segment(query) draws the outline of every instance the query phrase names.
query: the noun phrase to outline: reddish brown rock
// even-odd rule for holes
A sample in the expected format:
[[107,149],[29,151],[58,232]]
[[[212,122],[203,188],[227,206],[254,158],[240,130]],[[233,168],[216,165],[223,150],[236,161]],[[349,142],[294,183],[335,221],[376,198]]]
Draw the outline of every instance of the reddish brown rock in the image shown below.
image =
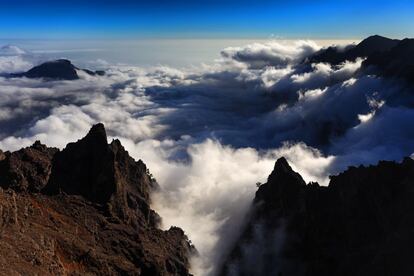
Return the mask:
[[45,187],[48,182],[52,165],[52,159],[54,155],[59,149],[53,148],[49,148],[37,141],[31,146],[12,153],[8,152],[4,153],[0,153],[0,186],[4,188],[11,188],[17,191],[25,191],[38,192]]
[[150,176],[144,163],[131,158],[117,139],[108,146],[104,126],[99,124],[94,126],[86,137],[75,143],[70,144],[60,152],[37,143],[31,147],[12,153],[7,152],[0,164],[0,269],[0,275],[189,275],[189,257],[194,249],[181,229],[174,227],[167,231],[163,231],[157,228],[158,216],[150,207],[150,192],[157,185]]

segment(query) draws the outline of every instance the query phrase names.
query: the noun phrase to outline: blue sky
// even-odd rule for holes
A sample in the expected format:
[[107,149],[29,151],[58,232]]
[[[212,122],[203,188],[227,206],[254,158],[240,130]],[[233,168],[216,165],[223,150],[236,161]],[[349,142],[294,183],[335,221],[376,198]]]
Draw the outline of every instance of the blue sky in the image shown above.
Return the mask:
[[116,38],[131,39],[144,37],[197,38],[231,38],[266,37],[273,36],[287,38],[359,38],[374,34],[379,34],[395,37],[414,37],[414,1],[403,0],[387,1],[380,0],[356,1],[332,1],[320,0],[306,1],[298,0],[284,1],[258,0],[254,1],[246,0],[195,0],[191,1],[179,0],[126,1],[120,0],[90,0],[86,1],[74,0],[70,1],[0,0],[0,38],[108,38]]

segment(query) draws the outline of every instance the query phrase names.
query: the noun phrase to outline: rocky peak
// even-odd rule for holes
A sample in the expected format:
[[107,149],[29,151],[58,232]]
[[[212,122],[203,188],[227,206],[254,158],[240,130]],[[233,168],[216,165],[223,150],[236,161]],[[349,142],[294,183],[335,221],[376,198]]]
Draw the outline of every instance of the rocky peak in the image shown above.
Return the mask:
[[[311,276],[336,275],[340,276],[361,275],[413,275],[414,269],[410,261],[414,256],[411,249],[414,244],[413,231],[414,233],[414,160],[406,157],[403,162],[381,161],[376,165],[365,167],[351,167],[344,172],[332,177],[328,187],[319,186],[316,182],[306,185],[287,164],[286,160],[279,159],[267,183],[260,186],[253,204],[253,210],[245,230],[233,249],[223,268],[221,275],[231,275],[235,271],[242,271],[236,275],[278,275]],[[244,264],[256,263],[254,269],[255,273],[249,273],[252,267]],[[250,255],[245,253],[253,250],[256,254]],[[283,241],[276,246],[274,240]]]
[[150,200],[150,192],[156,185],[149,175],[145,164],[141,161],[135,162],[117,139],[108,146],[106,132],[102,123],[93,126],[87,135],[77,142],[68,144],[65,149],[55,155],[50,181],[44,191],[48,194],[58,194],[62,192],[67,194],[80,195],[93,202],[103,205],[111,215],[120,219],[130,221],[147,221],[155,226],[159,217],[149,208]]
[[291,168],[286,159],[283,156],[276,161],[273,172],[269,176],[267,183],[261,185],[256,193],[254,202],[263,204],[262,208],[265,213],[269,209],[278,209],[284,212],[289,212],[302,206],[302,191],[306,184],[300,175]]
[[102,123],[98,123],[98,124],[93,125],[91,129],[90,129],[88,133],[84,138],[85,141],[89,141],[89,143],[94,144],[96,144],[100,146],[106,146],[107,144],[107,136],[105,128],[103,124]]
[[283,157],[280,157],[276,162],[273,171],[269,177],[269,181],[267,182],[274,182],[278,181],[282,183],[289,182],[289,183],[293,183],[293,185],[303,185],[307,184],[305,183],[300,175],[292,169],[287,160]]
[[74,143],[70,143],[60,152],[56,154],[51,174],[50,180],[44,192],[50,194],[56,194],[62,192],[69,194],[81,195],[91,201],[102,204],[108,202],[111,196],[116,190],[114,175],[113,156],[108,147],[106,133],[102,123],[92,127],[88,134],[82,139]]

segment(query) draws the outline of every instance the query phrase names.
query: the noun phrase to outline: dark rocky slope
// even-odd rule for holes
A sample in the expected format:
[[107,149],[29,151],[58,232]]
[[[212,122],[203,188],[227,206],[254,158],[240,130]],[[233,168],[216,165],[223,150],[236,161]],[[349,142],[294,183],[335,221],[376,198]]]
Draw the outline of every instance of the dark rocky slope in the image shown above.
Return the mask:
[[337,64],[341,63],[345,61],[353,61],[360,57],[367,57],[373,54],[378,53],[383,53],[388,51],[397,46],[400,41],[395,39],[391,39],[377,35],[366,38],[357,45],[350,45],[342,49],[338,47],[334,46],[329,47],[318,52],[309,58],[310,62],[316,63],[325,62],[323,63]]
[[388,51],[381,53],[377,52],[369,56],[363,64],[366,67],[374,67],[374,73],[379,75],[403,78],[411,82],[414,82],[414,39],[404,39],[395,46]]
[[193,249],[182,230],[175,227],[163,232],[156,227],[160,217],[150,208],[150,191],[156,187],[156,182],[151,178],[145,165],[141,160],[137,162],[129,156],[117,139],[108,145],[105,130],[101,123],[93,127],[85,138],[70,144],[62,151],[47,147],[37,142],[33,146],[14,152],[0,152],[0,275],[188,275],[189,255]]
[[377,166],[363,167],[352,167],[343,173],[332,177],[328,187],[323,187],[315,183],[306,184],[298,173],[294,172],[285,159],[281,158],[276,163],[274,170],[269,177],[267,182],[258,188],[253,205],[253,210],[245,230],[223,267],[222,275],[270,275],[349,276],[414,275],[414,234],[414,161],[408,157],[401,163],[381,161]]

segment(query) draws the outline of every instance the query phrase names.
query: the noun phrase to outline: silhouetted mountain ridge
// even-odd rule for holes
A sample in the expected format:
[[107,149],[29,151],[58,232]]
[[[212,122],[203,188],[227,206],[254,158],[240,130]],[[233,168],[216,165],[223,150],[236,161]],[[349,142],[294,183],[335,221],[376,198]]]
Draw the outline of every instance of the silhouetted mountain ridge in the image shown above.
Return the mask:
[[412,263],[414,240],[412,234],[414,230],[414,160],[407,158],[401,163],[382,161],[375,166],[363,167],[351,167],[343,173],[332,177],[328,188],[315,183],[306,184],[298,173],[294,172],[284,159],[278,160],[274,169],[267,182],[259,187],[253,203],[253,211],[249,219],[244,233],[234,247],[223,268],[221,275],[272,275],[309,276],[394,275],[413,275],[414,267]]
[[382,53],[390,50],[399,44],[400,40],[386,38],[378,35],[374,35],[367,38],[362,41],[356,45],[349,45],[342,49],[342,48],[336,46],[332,46],[321,50],[309,58],[309,62],[315,63],[319,63],[321,62],[333,64],[338,64],[342,63],[346,61],[353,61],[359,58],[367,57],[373,54],[378,53]]
[[414,82],[414,39],[409,39],[397,40],[375,35],[365,39],[356,45],[351,45],[344,48],[333,46],[323,49],[306,59],[306,63],[328,63],[333,65],[337,65],[347,61],[354,61],[358,58],[364,58],[361,69],[358,73],[367,74],[374,74],[380,76],[405,79],[410,82]]

